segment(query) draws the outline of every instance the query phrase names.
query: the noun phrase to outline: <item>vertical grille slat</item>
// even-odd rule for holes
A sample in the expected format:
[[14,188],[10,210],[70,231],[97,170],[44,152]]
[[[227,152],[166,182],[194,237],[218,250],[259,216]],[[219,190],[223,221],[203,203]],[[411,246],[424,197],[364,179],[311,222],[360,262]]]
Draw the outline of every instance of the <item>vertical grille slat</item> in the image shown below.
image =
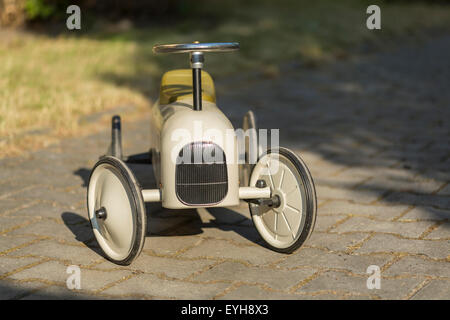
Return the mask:
[[176,193],[179,200],[187,205],[208,205],[218,203],[224,199],[228,191],[228,184],[227,169],[225,155],[222,149],[214,143],[208,142],[194,142],[183,147],[178,156],[176,168]]

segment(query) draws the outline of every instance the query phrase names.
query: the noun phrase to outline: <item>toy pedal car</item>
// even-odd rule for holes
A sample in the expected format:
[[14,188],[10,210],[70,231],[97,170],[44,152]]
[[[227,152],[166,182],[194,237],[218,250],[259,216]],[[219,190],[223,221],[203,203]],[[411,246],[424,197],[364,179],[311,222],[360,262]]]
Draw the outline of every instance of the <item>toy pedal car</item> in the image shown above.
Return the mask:
[[[120,121],[118,116],[113,117],[112,139],[109,155],[101,157],[91,172],[87,194],[88,215],[97,241],[107,258],[115,263],[123,265],[129,264],[140,254],[145,241],[147,220],[145,202],[161,202],[162,207],[172,209],[236,206],[243,200],[247,201],[254,225],[267,246],[273,250],[284,253],[290,253],[299,248],[312,232],[316,217],[316,196],[313,180],[304,162],[292,151],[277,146],[257,154],[255,163],[249,163],[250,153],[262,148],[256,139],[245,139],[245,162],[241,163],[238,149],[242,142],[234,132],[232,124],[216,105],[216,101],[213,81],[209,74],[203,71],[204,52],[216,52],[233,51],[239,49],[239,43],[194,43],[187,44],[155,45],[152,50],[156,53],[190,53],[192,70],[172,70],[163,75],[159,100],[152,108],[150,149],[148,163],[151,161],[158,188],[142,190],[137,180],[126,163],[136,160],[131,157],[126,162],[122,160]],[[244,116],[243,129],[256,133],[255,115],[250,111]],[[199,129],[211,135],[198,134]]]

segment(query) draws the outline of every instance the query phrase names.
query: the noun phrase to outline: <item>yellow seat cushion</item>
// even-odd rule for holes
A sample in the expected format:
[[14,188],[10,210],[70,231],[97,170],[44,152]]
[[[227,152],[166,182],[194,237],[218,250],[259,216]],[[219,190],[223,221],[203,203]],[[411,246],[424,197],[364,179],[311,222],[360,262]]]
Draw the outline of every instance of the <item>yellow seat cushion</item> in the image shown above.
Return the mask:
[[[166,72],[163,76],[161,81],[160,96],[160,105],[168,104],[193,95],[192,90],[192,69],[177,69]],[[207,72],[203,71],[201,72],[202,84],[202,100],[209,101],[215,103],[216,101],[214,83],[212,77]]]

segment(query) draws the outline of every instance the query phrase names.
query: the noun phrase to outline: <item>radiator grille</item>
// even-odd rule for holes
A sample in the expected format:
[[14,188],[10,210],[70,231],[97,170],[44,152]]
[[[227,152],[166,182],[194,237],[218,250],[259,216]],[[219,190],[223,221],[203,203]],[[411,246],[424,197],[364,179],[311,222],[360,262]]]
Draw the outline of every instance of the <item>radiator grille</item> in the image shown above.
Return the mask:
[[228,191],[227,168],[225,155],[222,149],[214,143],[208,142],[194,142],[183,147],[178,156],[176,168],[176,193],[179,200],[187,205],[209,205],[218,203],[224,199]]

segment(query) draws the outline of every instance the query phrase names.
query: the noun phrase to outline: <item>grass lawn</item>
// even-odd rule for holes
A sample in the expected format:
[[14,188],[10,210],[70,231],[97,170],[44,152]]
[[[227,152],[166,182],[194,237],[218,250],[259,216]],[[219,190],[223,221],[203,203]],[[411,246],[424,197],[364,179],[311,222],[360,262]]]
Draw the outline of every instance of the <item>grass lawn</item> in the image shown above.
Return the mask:
[[127,114],[127,119],[136,118],[151,105],[162,73],[169,68],[188,67],[186,55],[154,56],[150,50],[155,43],[190,42],[197,40],[204,42],[237,41],[241,43],[241,52],[229,54],[212,54],[207,56],[207,70],[218,76],[225,76],[238,70],[259,70],[277,75],[277,65],[284,61],[297,60],[309,65],[316,65],[350,56],[362,43],[370,43],[373,48],[382,47],[405,35],[423,40],[429,30],[450,30],[450,7],[420,3],[377,1],[381,8],[382,30],[371,31],[366,28],[366,8],[372,1],[356,0],[327,0],[233,1],[215,2],[195,13],[195,17],[185,17],[165,22],[150,22],[147,26],[138,28],[123,22],[114,24],[101,22],[83,24],[82,32],[64,31],[55,36],[27,31],[20,32],[0,31],[0,157],[15,155],[53,143],[62,137],[80,135],[107,128],[110,115],[99,117],[100,125],[96,122],[84,121],[87,115],[113,109],[119,106],[133,106]]

